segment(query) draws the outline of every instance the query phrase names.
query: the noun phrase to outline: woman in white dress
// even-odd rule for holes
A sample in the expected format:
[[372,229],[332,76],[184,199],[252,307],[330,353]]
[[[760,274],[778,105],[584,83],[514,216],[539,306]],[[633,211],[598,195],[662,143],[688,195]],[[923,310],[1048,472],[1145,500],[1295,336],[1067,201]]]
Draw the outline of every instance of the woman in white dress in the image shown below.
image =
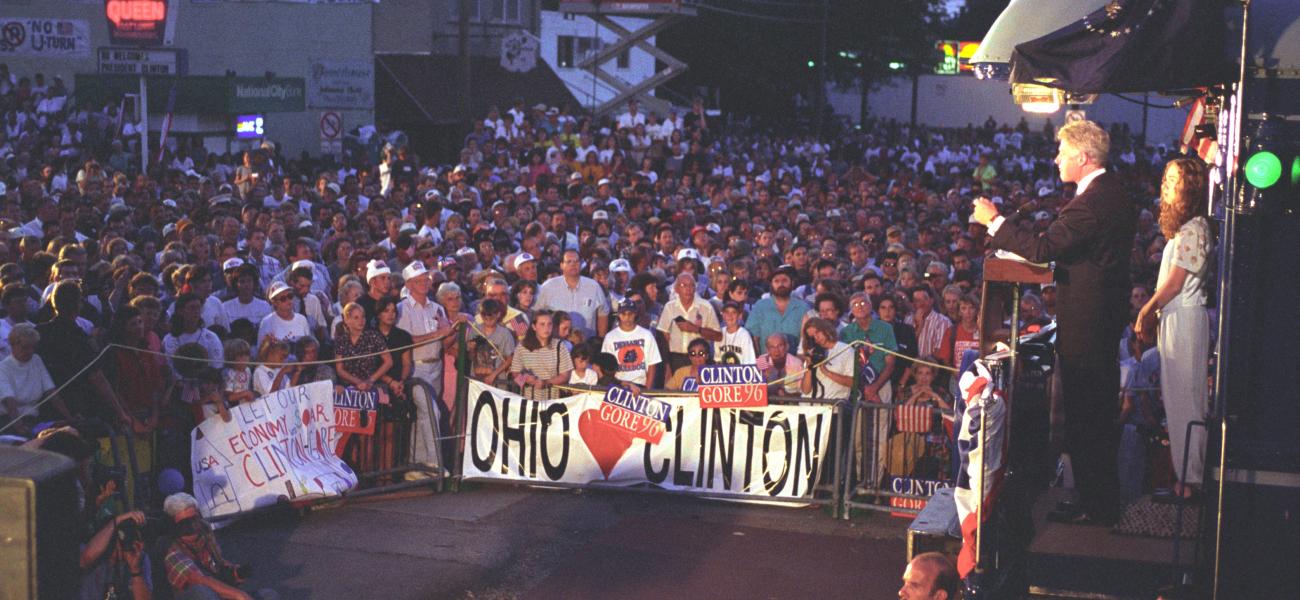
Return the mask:
[[[1134,331],[1145,339],[1156,338],[1160,358],[1161,388],[1176,475],[1183,478],[1176,487],[1175,495],[1191,497],[1203,480],[1205,441],[1205,429],[1197,426],[1188,437],[1187,428],[1190,422],[1204,420],[1208,411],[1207,363],[1209,351],[1209,324],[1205,303],[1208,295],[1205,283],[1213,238],[1206,215],[1208,190],[1205,164],[1196,158],[1177,158],[1166,165],[1161,188],[1160,228],[1168,241],[1163,251],[1156,292],[1139,313]],[[1188,444],[1187,464],[1182,460]]]

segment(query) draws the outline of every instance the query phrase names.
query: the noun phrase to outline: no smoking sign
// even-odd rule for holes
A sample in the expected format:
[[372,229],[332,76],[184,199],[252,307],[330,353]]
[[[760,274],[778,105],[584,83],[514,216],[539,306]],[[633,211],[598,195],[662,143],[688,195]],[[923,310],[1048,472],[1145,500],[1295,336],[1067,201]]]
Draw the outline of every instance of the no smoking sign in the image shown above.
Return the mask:
[[321,113],[319,124],[320,137],[322,141],[331,141],[340,139],[342,134],[343,129],[342,118],[339,112],[335,111],[326,111]]

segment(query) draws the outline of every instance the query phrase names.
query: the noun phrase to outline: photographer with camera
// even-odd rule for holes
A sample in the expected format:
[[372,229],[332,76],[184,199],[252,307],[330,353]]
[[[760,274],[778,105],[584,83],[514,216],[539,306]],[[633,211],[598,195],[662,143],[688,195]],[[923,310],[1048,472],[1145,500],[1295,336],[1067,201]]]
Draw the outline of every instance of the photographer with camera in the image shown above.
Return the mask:
[[80,559],[82,574],[80,598],[84,600],[99,599],[120,599],[147,600],[152,597],[152,568],[146,552],[146,535],[148,520],[143,512],[133,511],[115,517],[101,528],[82,548]]
[[167,496],[162,507],[171,520],[173,535],[164,559],[168,581],[179,600],[195,599],[250,600],[255,597],[261,600],[271,600],[279,597],[272,590],[261,590],[254,597],[239,588],[251,575],[250,567],[229,562],[224,559],[211,527],[203,520],[198,511],[197,500],[189,494],[181,492]]
[[818,317],[807,319],[803,326],[802,356],[806,368],[800,383],[800,391],[805,398],[844,399],[849,398],[854,375],[854,353],[849,345],[838,341],[835,325],[825,319]]

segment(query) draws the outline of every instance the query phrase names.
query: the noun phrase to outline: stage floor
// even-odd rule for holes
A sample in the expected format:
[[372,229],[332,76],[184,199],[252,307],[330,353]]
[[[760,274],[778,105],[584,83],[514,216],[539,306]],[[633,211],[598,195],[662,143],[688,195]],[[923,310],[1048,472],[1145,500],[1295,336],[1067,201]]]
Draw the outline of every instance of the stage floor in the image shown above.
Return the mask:
[[[1041,494],[1035,503],[1033,513],[1036,534],[1031,544],[1028,573],[1031,595],[1039,597],[1086,598],[1152,598],[1158,588],[1172,583],[1176,575],[1173,538],[1124,534],[1110,528],[1071,525],[1049,522],[1046,517],[1057,503],[1070,497],[1066,489],[1052,488]],[[1131,504],[1122,523],[1127,530],[1135,530],[1134,522],[1162,521],[1154,527],[1140,527],[1147,530],[1172,530],[1173,506],[1153,504],[1146,496]],[[1178,564],[1185,566],[1193,563],[1196,541],[1183,535]],[[1196,506],[1188,506],[1186,511],[1195,513]]]

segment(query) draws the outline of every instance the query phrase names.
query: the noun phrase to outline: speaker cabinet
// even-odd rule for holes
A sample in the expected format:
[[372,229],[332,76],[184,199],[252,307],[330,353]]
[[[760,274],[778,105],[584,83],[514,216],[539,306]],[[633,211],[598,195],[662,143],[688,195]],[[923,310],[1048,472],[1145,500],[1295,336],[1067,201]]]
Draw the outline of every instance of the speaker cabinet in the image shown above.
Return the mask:
[[55,453],[11,447],[0,447],[0,600],[72,598],[77,592],[80,580],[76,474],[76,466],[70,459]]

